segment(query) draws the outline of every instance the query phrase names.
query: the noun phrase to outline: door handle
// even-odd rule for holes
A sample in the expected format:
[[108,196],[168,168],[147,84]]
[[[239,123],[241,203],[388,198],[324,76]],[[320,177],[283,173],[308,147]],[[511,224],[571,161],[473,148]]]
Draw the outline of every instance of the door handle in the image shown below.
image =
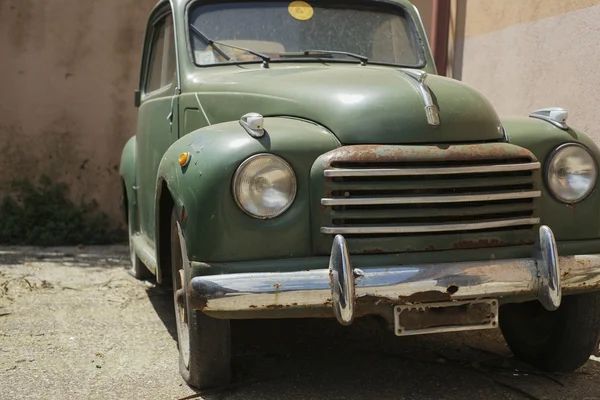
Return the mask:
[[167,117],[167,122],[168,120],[171,126],[172,126],[173,121],[174,117],[174,107],[176,96],[177,96],[179,92],[179,88],[177,87],[175,87],[173,96],[172,97],[171,102],[170,111]]

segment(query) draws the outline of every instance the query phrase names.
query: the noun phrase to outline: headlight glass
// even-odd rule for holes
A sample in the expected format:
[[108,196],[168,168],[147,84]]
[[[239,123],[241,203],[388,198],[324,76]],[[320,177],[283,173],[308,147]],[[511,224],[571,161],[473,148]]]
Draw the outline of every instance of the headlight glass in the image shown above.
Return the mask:
[[548,184],[550,190],[557,199],[565,203],[573,203],[581,201],[591,193],[595,186],[597,177],[597,167],[594,159],[587,149],[577,144],[569,144],[558,147],[549,160],[547,176]]
[[248,214],[256,218],[264,219],[277,217],[287,210],[293,202],[295,197],[297,188],[295,175],[290,165],[279,157],[269,154],[259,154],[249,158],[240,165],[234,177],[233,186],[234,196],[239,207]]

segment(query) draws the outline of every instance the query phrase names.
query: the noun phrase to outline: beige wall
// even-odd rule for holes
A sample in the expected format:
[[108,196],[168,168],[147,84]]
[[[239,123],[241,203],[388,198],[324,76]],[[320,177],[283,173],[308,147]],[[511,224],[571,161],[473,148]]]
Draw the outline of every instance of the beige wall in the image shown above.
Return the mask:
[[[55,180],[69,184],[73,201],[97,199],[102,210],[108,214],[114,222],[120,221],[119,198],[121,194],[118,170],[122,145],[134,133],[136,109],[131,105],[138,78],[141,47],[147,15],[158,0],[0,0],[0,76],[2,80],[0,95],[0,197],[8,193],[12,180],[27,178],[36,179],[44,173]],[[425,23],[429,28],[431,19],[431,0],[415,0]]]
[[484,93],[494,104],[501,115],[526,115],[535,109],[552,106],[566,107],[569,111],[571,124],[589,133],[600,143],[600,126],[597,121],[596,110],[600,100],[600,37],[598,29],[600,18],[600,0],[467,0],[465,36],[463,45],[462,80]]
[[133,92],[137,84],[141,47],[146,19],[156,0],[0,0],[0,75],[2,82],[0,96],[0,197],[7,192],[9,183],[14,179],[33,178],[46,174],[55,180],[69,183],[74,200],[95,198],[115,222],[119,216],[120,183],[118,177],[118,168],[122,146],[131,135],[135,125],[135,109],[133,105]]
[[433,0],[410,0],[417,8],[421,17],[424,26],[429,39],[430,41],[432,19],[433,15]]

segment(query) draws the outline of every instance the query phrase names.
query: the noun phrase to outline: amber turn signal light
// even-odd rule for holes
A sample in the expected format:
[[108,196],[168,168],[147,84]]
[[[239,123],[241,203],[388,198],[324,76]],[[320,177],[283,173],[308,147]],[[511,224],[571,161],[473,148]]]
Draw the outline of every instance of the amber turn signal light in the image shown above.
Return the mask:
[[191,156],[189,152],[183,152],[185,153],[181,153],[178,160],[181,167],[184,167],[188,165],[191,158]]

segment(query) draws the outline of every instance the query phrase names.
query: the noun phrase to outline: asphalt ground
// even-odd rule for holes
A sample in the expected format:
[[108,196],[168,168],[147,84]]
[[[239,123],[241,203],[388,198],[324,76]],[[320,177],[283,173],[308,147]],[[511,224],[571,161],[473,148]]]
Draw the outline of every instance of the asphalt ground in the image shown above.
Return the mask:
[[234,361],[234,382],[230,387],[201,394],[189,388],[179,377],[172,292],[151,282],[138,282],[127,274],[128,252],[125,246],[68,248],[0,248],[0,399],[286,399],[382,399],[600,399],[600,363],[591,360],[577,372],[569,374],[547,374],[515,361],[497,330],[400,338],[380,329],[376,321],[365,317],[346,329],[332,320],[289,320],[233,321]]

